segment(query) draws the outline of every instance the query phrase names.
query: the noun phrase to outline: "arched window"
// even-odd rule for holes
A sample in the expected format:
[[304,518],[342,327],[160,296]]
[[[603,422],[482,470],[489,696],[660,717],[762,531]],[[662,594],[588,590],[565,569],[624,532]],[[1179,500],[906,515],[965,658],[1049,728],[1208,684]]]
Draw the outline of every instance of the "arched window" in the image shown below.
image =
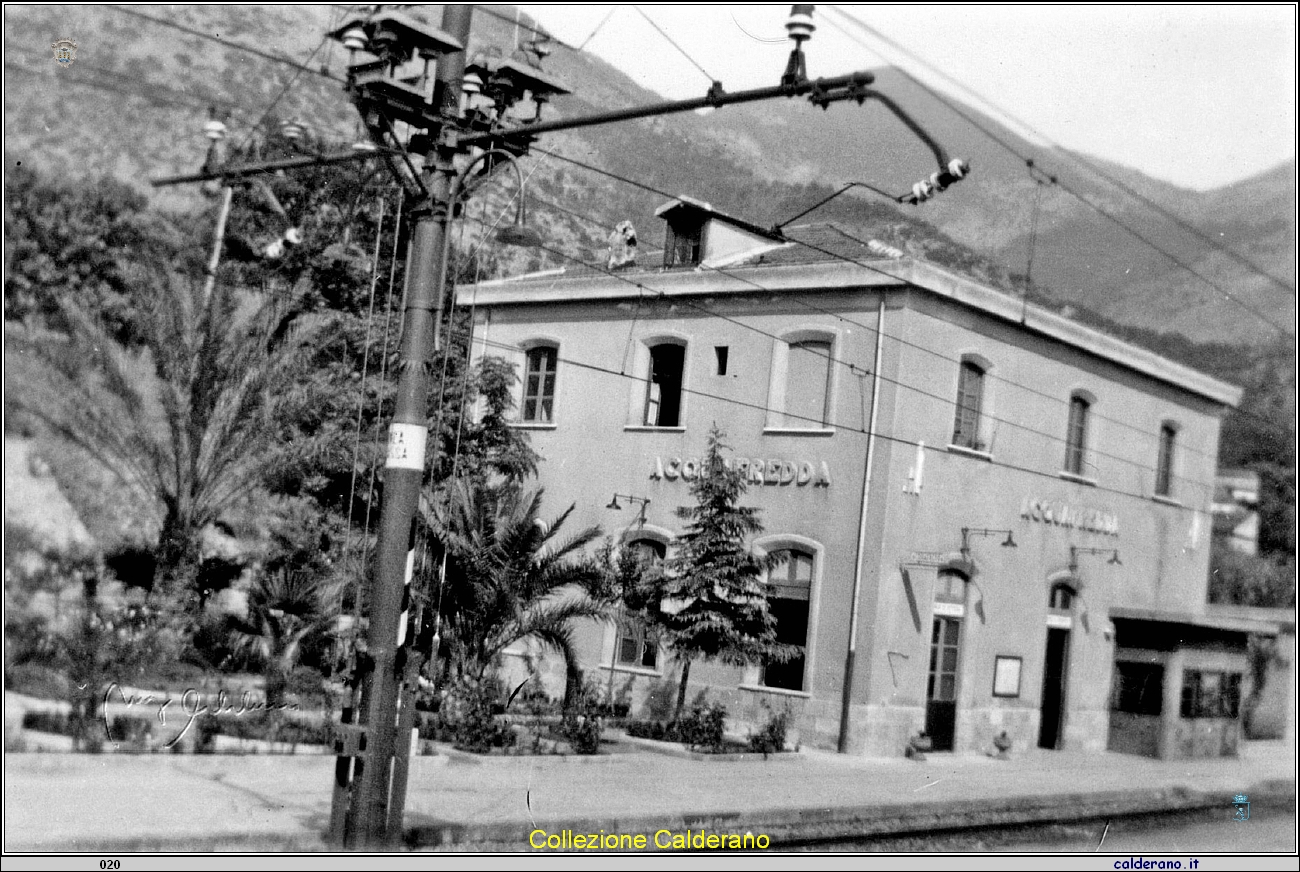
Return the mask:
[[786,426],[794,428],[811,428],[823,426],[829,422],[832,343],[827,339],[811,339],[789,343],[788,350],[786,388]]
[[[622,609],[617,620],[617,636],[615,642],[615,657],[618,665],[657,670],[659,647],[657,639],[640,614]],[[666,554],[666,545],[657,539],[641,538],[628,541],[624,547],[630,550],[644,567],[651,567],[662,563]]]
[[835,418],[836,360],[837,335],[834,331],[816,326],[788,330],[774,341],[769,386],[769,410],[766,427],[774,429],[831,433]]
[[815,559],[812,553],[793,548],[772,553],[776,562],[768,574],[767,589],[768,610],[777,621],[777,642],[798,647],[799,652],[795,657],[783,663],[770,662],[763,668],[762,681],[763,686],[799,691],[804,690],[811,586]]
[[650,346],[644,423],[648,426],[667,427],[680,427],[681,397],[684,377],[685,345],[678,343],[660,343]]
[[1053,610],[1066,611],[1071,610],[1076,592],[1073,586],[1064,582],[1058,582],[1051,587],[1049,594],[1049,608]]
[[952,570],[943,570],[937,573],[934,599],[937,601],[964,604],[968,579],[960,573]]
[[1092,404],[1089,398],[1081,393],[1076,393],[1070,398],[1067,426],[1066,451],[1064,471],[1082,477],[1085,473],[1090,409]]
[[1165,422],[1161,427],[1159,436],[1156,472],[1155,493],[1160,496],[1173,497],[1173,487],[1175,452],[1177,429],[1171,422]]
[[971,360],[964,360],[960,365],[956,405],[956,409],[952,444],[958,446],[981,451],[985,450],[985,443],[981,436],[981,418],[983,402],[985,368]]
[[531,423],[554,423],[554,404],[557,370],[557,348],[549,345],[540,345],[527,351],[525,358],[524,389],[522,408],[522,420]]

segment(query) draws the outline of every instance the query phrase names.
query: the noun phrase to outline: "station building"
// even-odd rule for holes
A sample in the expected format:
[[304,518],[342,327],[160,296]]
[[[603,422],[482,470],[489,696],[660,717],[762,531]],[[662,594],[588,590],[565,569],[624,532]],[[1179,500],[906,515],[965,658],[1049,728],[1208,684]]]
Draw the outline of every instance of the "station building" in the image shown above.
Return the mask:
[[[759,507],[764,530],[751,547],[784,558],[769,580],[769,602],[782,640],[802,647],[802,656],[786,664],[692,665],[690,694],[703,689],[728,707],[731,728],[758,728],[773,711],[790,711],[800,744],[874,756],[897,756],[922,732],[935,750],[980,751],[1004,731],[1015,748],[1113,750],[1166,757],[1230,754],[1237,748],[1247,633],[1269,631],[1261,622],[1207,614],[1205,602],[1220,418],[1240,397],[1239,389],[995,289],[828,224],[768,231],[684,197],[664,205],[665,249],[609,271],[580,266],[458,288],[457,305],[473,311],[475,354],[504,356],[518,366],[517,423],[544,459],[539,473],[552,512],[575,504],[572,525],[596,524],[655,559],[670,550],[713,424],[720,426],[750,484],[741,504]],[[680,671],[669,650],[631,616],[578,633],[584,671],[643,712],[674,696]]]

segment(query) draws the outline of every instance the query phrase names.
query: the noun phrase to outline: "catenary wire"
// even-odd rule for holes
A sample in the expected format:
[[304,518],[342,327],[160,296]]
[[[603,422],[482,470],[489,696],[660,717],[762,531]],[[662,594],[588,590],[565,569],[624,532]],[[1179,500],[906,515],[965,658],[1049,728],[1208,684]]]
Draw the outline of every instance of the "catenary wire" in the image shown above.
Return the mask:
[[135,9],[108,3],[109,8],[124,14],[146,20],[160,26],[169,28],[255,56],[271,62],[295,68],[300,72],[309,72],[340,83],[345,83],[345,79],[331,74],[325,70],[309,68],[310,56],[305,64],[246,45],[203,32],[175,22],[153,16]]
[[[1185,271],[1199,279],[1223,297],[1249,313],[1282,336],[1290,335],[1271,318],[1250,304],[1239,298],[1180,258],[1165,249],[1113,213],[1092,201],[1057,178],[1056,186],[1152,249]],[[916,84],[972,126],[1020,160],[1027,161],[1031,159],[997,135],[950,100],[901,68],[900,73]],[[842,28],[838,28],[849,38],[866,47],[862,42]]]
[[[1208,245],[1224,253],[1251,271],[1269,280],[1285,293],[1295,295],[1296,289],[1284,280],[1204,232],[1083,156],[1069,151],[1027,122],[980,94],[968,85],[939,68],[865,22],[833,4],[830,10],[848,20],[908,58],[994,110],[1046,143],[1068,159],[1087,168],[1096,175],[1145,205]],[[853,38],[842,29],[833,24],[842,33]]]
[[[777,413],[811,421],[815,420],[760,404],[716,394],[682,385],[682,393],[767,414]],[[578,368],[630,381],[644,383],[646,378],[633,374],[620,372],[607,367],[559,355],[557,351],[557,362]],[[470,342],[477,342],[481,347],[521,354],[526,350],[515,344],[474,336],[472,332],[458,331],[460,336]],[[891,443],[904,445],[945,456],[953,456],[944,448],[928,445],[922,440],[913,440],[877,432],[873,435]],[[979,462],[1059,482],[1063,480],[1058,473],[1045,472],[1033,468],[991,459],[986,461],[981,458]],[[1133,492],[1096,483],[1087,485],[1089,491],[1110,493],[1147,501],[1150,495]],[[868,428],[836,423],[816,422],[820,427],[863,435],[872,435]],[[1161,503],[1175,509],[1198,513],[1204,513],[1199,507],[1177,503]],[[1183,479],[1190,484],[1208,492],[1213,485],[1189,479]]]
[[[664,298],[669,299],[664,292],[594,264],[589,263],[555,248],[543,245],[542,249],[556,255],[605,274],[610,277]],[[722,314],[682,297],[671,297],[672,302],[696,309],[708,316],[722,320],[776,341],[782,341],[779,336],[734,318]],[[1035,429],[1027,425],[994,416],[986,416],[988,420],[1003,424],[1052,441],[1069,445],[1069,439]],[[957,407],[955,401],[899,380],[880,374],[879,378],[900,388],[910,390],[948,406]],[[1087,451],[1090,456],[1104,458],[1135,467],[1145,472],[1151,471],[1149,465],[1145,463],[1092,448]],[[865,371],[861,367],[828,354],[809,352],[846,368],[853,374]],[[1174,474],[1174,478],[1199,486],[1204,484],[1192,478]],[[1156,434],[1140,431],[1153,440],[1159,438]]]
[[[545,149],[534,147],[533,150],[671,199],[676,196],[659,189]],[[919,287],[912,282],[901,279],[869,263],[805,241],[790,240],[824,255],[860,266],[910,286]],[[1068,400],[1010,379],[986,372],[985,377],[1012,387],[1016,387],[1063,406],[1068,404]],[[874,334],[876,327],[857,321],[842,314],[802,300],[791,300],[796,304],[859,327]],[[960,364],[962,361],[925,346],[885,333],[884,338],[935,356],[950,363]],[[1155,438],[1153,434],[1144,429],[1130,423],[1096,413],[1094,418],[1124,427],[1149,438]],[[749,284],[762,292],[771,290],[726,268],[701,267]],[[864,245],[868,242],[835,226],[836,231],[850,240]],[[1211,453],[1187,446],[1186,451],[1208,457]],[[599,220],[585,215],[585,220],[599,225]],[[1276,429],[1275,424],[1264,419],[1258,421]]]
[[717,80],[706,70],[652,19],[638,4],[632,8],[648,23],[688,61],[711,83]]

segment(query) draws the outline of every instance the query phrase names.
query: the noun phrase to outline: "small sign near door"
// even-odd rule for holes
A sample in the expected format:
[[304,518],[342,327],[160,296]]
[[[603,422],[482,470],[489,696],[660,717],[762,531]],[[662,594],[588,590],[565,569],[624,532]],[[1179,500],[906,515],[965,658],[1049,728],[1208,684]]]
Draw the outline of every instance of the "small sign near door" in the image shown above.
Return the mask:
[[993,696],[1005,698],[1018,698],[1020,694],[1022,657],[1016,656],[998,655],[995,659],[995,666],[993,688]]

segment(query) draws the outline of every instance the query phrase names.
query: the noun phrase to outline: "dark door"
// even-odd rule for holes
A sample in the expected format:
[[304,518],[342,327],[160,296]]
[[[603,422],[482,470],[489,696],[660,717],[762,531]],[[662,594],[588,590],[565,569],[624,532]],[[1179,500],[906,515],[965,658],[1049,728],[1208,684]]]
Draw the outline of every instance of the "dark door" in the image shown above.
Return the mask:
[[1055,750],[1059,744],[1065,704],[1065,683],[1067,670],[1069,630],[1052,628],[1048,632],[1045,660],[1041,712],[1039,747]]
[[956,707],[956,690],[960,637],[960,620],[948,617],[934,617],[927,693],[926,732],[931,739],[934,751],[951,751],[954,746]]

